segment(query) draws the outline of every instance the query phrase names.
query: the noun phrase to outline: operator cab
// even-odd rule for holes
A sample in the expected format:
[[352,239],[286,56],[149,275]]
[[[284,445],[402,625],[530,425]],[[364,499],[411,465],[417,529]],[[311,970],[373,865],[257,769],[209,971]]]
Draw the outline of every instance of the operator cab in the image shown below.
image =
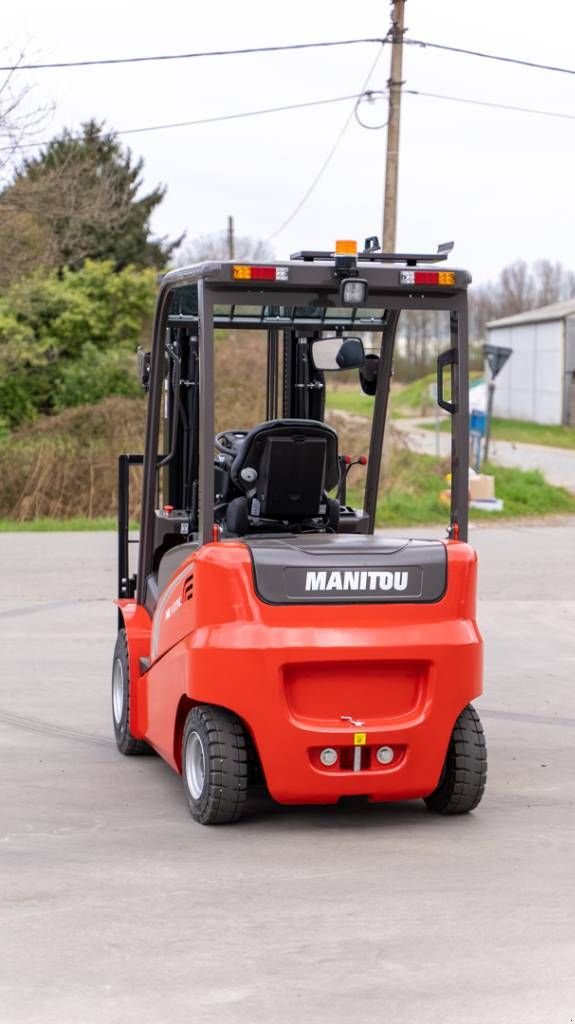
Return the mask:
[[[140,378],[149,395],[145,455],[120,457],[119,516],[119,597],[134,596],[152,612],[162,589],[191,550],[211,542],[275,535],[297,545],[302,534],[324,535],[322,543],[345,533],[366,536],[374,532],[383,441],[398,319],[402,309],[443,308],[450,316],[451,347],[438,357],[437,402],[452,416],[452,488],[450,536],[465,536],[467,520],[467,462],[458,456],[467,444],[467,396],[460,384],[467,371],[466,328],[467,272],[411,269],[446,259],[450,246],[441,246],[436,254],[385,254],[369,238],[362,253],[351,242],[338,243],[334,252],[304,251],[279,264],[205,263],[168,274],[160,287],[151,354],[140,353]],[[363,393],[373,397],[371,421],[364,421],[369,433],[369,458],[342,453],[334,427],[326,422],[326,386],[340,372],[346,385],[358,380]],[[143,463],[143,487],[137,575],[129,572],[129,466]],[[349,469],[358,464],[367,467],[361,509],[348,504],[346,491]],[[443,399],[444,370],[451,374],[450,401]]]

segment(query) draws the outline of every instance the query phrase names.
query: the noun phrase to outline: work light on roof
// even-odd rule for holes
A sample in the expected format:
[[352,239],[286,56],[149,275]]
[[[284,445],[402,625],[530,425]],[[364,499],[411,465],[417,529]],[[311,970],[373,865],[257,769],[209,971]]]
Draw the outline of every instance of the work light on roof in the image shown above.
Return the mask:
[[366,280],[354,277],[343,279],[340,284],[340,301],[343,306],[351,306],[355,307],[362,306],[367,300],[368,285]]
[[367,300],[368,290],[367,280],[357,277],[357,260],[358,248],[356,240],[337,240],[335,244],[335,274],[339,281],[339,299],[342,306],[358,307],[364,305]]

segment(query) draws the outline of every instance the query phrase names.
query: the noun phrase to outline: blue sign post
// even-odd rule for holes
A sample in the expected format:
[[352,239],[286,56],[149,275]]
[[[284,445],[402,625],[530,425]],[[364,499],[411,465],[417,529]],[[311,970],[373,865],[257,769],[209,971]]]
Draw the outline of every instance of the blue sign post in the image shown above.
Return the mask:
[[472,410],[470,416],[470,460],[476,472],[480,472],[481,461],[482,441],[486,434],[487,418],[486,412],[477,410]]

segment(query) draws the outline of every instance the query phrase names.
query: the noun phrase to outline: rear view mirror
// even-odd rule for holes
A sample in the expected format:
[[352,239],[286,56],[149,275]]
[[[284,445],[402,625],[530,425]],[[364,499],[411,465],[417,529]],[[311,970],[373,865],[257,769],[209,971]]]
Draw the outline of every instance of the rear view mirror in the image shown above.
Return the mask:
[[364,364],[359,373],[360,383],[362,390],[365,394],[373,396],[376,392],[379,367],[379,356],[374,353],[368,353],[365,357]]
[[355,369],[363,366],[365,358],[363,344],[360,338],[352,337],[344,338],[336,337],[315,340],[311,347],[313,364],[317,370],[328,371]]

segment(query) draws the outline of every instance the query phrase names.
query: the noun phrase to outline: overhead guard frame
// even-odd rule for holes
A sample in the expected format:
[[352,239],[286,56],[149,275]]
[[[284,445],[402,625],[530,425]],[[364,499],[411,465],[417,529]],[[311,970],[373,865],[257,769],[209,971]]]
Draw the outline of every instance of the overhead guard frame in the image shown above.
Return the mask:
[[[214,405],[214,328],[229,323],[239,327],[238,321],[214,316],[214,306],[258,306],[276,310],[278,306],[301,308],[340,308],[333,260],[304,263],[273,263],[269,266],[289,266],[289,280],[285,282],[234,280],[232,274],[233,262],[209,262],[169,272],[160,282],[153,327],[143,480],[141,524],[137,581],[137,602],[144,603],[146,582],[153,565],[154,521],[157,486],[157,454],[164,375],[166,334],[169,324],[199,323],[199,542],[204,545],[212,540],[214,513],[213,437],[215,428]],[[468,521],[468,388],[460,385],[468,379],[467,288],[471,276],[465,271],[454,270],[454,283],[448,286],[413,285],[400,286],[399,269],[379,261],[362,267],[362,275],[368,280],[369,298],[362,311],[371,308],[387,310],[383,318],[366,323],[364,317],[354,319],[355,326],[363,331],[382,331],[381,373],[374,405],[370,454],[383,444],[392,367],[393,345],[399,314],[402,309],[434,309],[449,311],[451,344],[455,354],[452,365],[452,393],[456,400],[451,420],[451,449],[452,477],[450,535],[466,541]],[[195,283],[198,287],[198,316],[169,315],[175,289]],[[366,482],[366,508],[373,531],[381,454],[371,459]],[[278,328],[286,325],[276,314],[263,318],[249,318],[240,326]],[[318,318],[302,319],[295,322],[297,326],[318,327]],[[338,327],[338,319],[331,319],[320,326]],[[351,326],[351,321],[345,317],[341,326]]]

